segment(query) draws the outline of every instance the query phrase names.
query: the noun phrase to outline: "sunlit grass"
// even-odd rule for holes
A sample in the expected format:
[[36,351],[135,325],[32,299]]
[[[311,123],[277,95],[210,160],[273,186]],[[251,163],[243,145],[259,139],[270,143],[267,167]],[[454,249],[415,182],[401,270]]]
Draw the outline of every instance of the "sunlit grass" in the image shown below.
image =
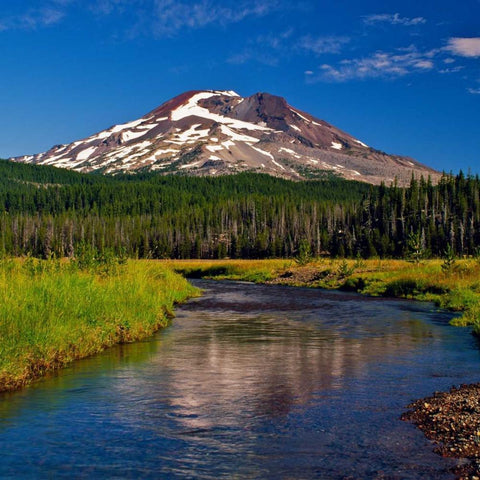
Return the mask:
[[283,270],[294,264],[293,260],[278,259],[250,260],[228,259],[230,260],[169,260],[164,263],[174,270],[190,278],[196,278],[209,277],[217,279],[223,279],[249,281],[260,283],[273,279]]
[[195,290],[184,278],[156,262],[131,262],[119,268],[114,275],[97,274],[78,270],[67,263],[34,261],[34,265],[18,260],[2,260],[0,267],[0,390],[18,388],[47,371],[58,368],[76,359],[91,355],[117,343],[133,341],[150,335],[159,328],[166,325],[172,314],[174,304],[194,294]]

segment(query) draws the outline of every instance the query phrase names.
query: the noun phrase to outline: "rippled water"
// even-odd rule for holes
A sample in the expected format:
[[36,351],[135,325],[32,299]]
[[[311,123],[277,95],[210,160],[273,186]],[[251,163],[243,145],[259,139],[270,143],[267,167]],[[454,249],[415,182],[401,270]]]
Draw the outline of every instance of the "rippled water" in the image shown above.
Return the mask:
[[158,478],[319,479],[368,478],[410,479],[453,478],[447,469],[456,462],[433,454],[431,445],[415,427],[398,419],[409,401],[461,382],[478,381],[479,349],[469,330],[448,327],[449,314],[439,312],[430,304],[377,299],[317,290],[198,281],[206,295],[179,308],[172,326],[145,342],[113,348],[99,356],[79,362],[59,374],[42,380],[26,390],[0,397],[0,478],[60,478]]

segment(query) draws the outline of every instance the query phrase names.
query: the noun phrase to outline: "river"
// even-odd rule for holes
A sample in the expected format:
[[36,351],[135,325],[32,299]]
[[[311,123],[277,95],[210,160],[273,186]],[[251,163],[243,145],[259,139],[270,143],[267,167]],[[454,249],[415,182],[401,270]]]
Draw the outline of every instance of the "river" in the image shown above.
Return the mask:
[[368,298],[357,295],[309,289],[197,280],[193,282],[205,290],[204,295],[178,308],[172,325],[144,342],[115,347],[95,357],[83,360],[20,391],[0,396],[0,478],[103,478],[282,479],[452,479],[448,469],[457,461],[434,455],[431,444],[415,426],[398,420],[409,402],[455,384],[478,381],[479,347],[469,330],[448,326],[450,315],[427,303]]

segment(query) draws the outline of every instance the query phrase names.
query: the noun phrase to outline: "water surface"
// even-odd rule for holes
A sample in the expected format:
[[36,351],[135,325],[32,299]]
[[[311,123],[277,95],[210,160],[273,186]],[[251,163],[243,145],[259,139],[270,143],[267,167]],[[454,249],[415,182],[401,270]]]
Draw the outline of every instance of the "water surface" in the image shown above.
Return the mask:
[[59,478],[124,478],[353,479],[366,478],[412,479],[453,478],[447,469],[456,462],[433,454],[431,443],[413,426],[398,419],[410,401],[460,383],[478,381],[479,349],[469,330],[449,327],[450,315],[429,304],[370,298],[336,292],[234,283],[196,281],[206,294],[178,309],[173,325],[144,342],[116,347],[96,357],[79,362],[55,376],[43,379],[28,389],[0,397],[0,478]]

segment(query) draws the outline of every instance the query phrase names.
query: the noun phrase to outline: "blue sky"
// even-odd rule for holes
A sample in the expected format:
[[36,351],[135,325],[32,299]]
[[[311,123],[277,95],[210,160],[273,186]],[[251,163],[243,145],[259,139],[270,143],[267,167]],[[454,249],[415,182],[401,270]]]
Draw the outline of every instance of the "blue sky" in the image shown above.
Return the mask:
[[440,170],[480,173],[480,0],[393,1],[253,0],[218,1],[208,0],[18,0],[0,3],[0,104],[3,119],[0,130],[0,157],[38,153],[56,144],[71,142],[119,123],[138,118],[175,95],[191,89],[213,89],[234,90],[244,97],[261,90],[283,96],[291,104],[333,124],[372,146],[386,152],[407,155]]

